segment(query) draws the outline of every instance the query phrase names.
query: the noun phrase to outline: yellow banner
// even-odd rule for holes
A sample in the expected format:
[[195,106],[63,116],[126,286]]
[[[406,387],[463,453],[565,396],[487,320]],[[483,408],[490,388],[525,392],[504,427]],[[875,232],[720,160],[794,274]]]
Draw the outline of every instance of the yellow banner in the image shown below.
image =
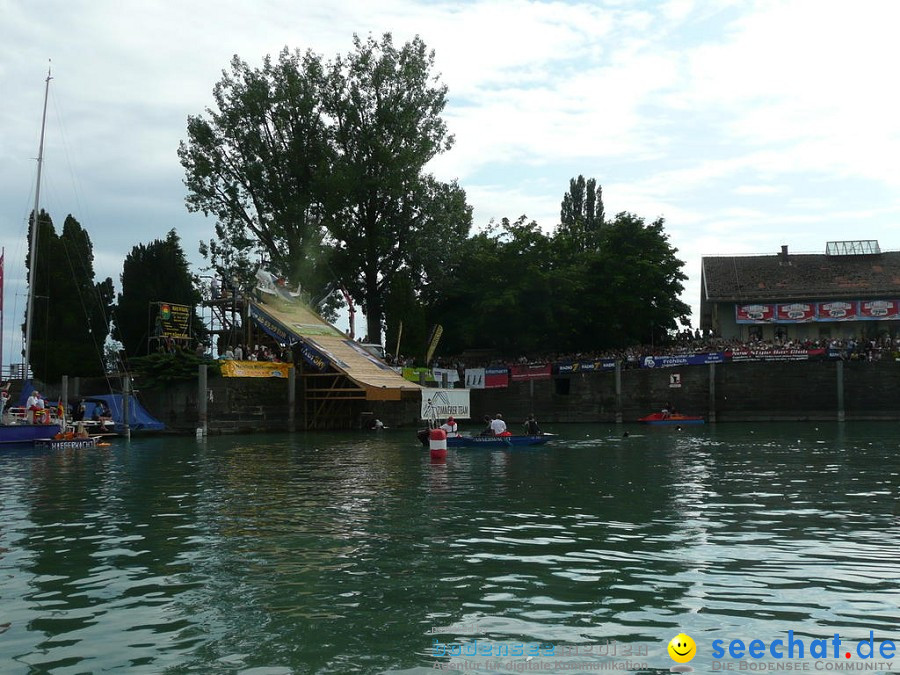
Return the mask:
[[277,378],[286,378],[293,364],[277,362],[221,360],[220,362],[221,370],[222,377]]

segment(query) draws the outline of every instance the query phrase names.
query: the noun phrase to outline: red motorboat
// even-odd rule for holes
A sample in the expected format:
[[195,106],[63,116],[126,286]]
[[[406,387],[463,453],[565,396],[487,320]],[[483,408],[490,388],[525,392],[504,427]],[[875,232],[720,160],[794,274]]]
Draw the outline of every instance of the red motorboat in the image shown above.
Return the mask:
[[679,413],[674,413],[666,414],[661,412],[657,412],[638,419],[638,422],[653,425],[675,425],[698,424],[704,424],[706,420],[701,416],[690,416]]

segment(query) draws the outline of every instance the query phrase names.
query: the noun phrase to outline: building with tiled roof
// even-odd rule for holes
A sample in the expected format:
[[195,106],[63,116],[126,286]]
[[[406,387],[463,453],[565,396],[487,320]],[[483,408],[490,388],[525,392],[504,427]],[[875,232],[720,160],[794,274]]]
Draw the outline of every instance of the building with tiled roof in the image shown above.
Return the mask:
[[744,256],[710,256],[702,258],[701,285],[700,326],[728,339],[748,340],[754,337],[771,340],[779,335],[794,339],[869,337],[900,333],[900,251],[882,252],[877,241],[828,242],[825,254],[791,254],[785,245],[779,254]]

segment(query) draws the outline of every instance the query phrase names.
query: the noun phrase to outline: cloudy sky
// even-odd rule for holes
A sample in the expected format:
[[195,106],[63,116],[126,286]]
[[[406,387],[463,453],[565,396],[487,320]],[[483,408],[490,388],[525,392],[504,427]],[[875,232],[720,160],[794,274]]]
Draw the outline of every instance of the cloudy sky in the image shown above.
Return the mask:
[[353,34],[393,32],[397,45],[417,34],[436,52],[437,68],[450,91],[445,116],[457,144],[431,167],[440,179],[458,179],[473,206],[476,228],[493,219],[526,215],[549,231],[558,223],[559,205],[570,178],[582,174],[601,183],[607,214],[627,210],[651,220],[661,215],[689,276],[683,300],[696,307],[699,302],[699,262],[702,254],[773,253],[784,243],[797,252],[822,252],[828,240],[877,239],[885,250],[898,250],[900,123],[895,67],[900,61],[900,3],[889,0],[710,0],[553,2],[514,0],[433,1],[415,0],[158,0],[0,0],[0,244],[6,248],[4,364],[16,359],[21,346],[27,219],[32,207],[43,85],[49,59],[53,68],[41,203],[59,227],[71,212],[88,231],[94,243],[96,272],[118,283],[123,260],[134,245],[160,238],[175,227],[197,272],[202,265],[196,245],[213,235],[213,222],[184,208],[183,172],[175,153],[189,117],[212,105],[211,90],[235,53],[254,67],[286,46],[331,56],[351,50]]

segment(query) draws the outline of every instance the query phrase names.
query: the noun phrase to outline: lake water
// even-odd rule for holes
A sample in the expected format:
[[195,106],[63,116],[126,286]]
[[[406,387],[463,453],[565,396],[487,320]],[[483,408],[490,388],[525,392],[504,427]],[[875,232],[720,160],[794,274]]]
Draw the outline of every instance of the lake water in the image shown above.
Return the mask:
[[[699,672],[785,667],[815,671],[868,665],[870,672],[900,672],[900,656],[886,659],[889,639],[900,645],[900,520],[898,509],[900,426],[887,424],[727,425],[673,429],[560,424],[553,446],[510,451],[450,450],[445,463],[433,463],[409,431],[273,436],[117,440],[111,448],[74,451],[0,450],[0,673],[423,673],[452,668],[470,672],[670,672],[669,641],[683,631],[695,641],[698,655],[688,664]],[[763,641],[764,655],[737,659],[726,652],[734,639]],[[776,638],[788,643],[790,630],[807,652],[777,659],[769,650]],[[827,640],[827,658],[809,655]],[[865,660],[871,630],[876,655]],[[837,659],[831,651],[835,632],[841,640]],[[727,653],[716,659],[714,641]]]

